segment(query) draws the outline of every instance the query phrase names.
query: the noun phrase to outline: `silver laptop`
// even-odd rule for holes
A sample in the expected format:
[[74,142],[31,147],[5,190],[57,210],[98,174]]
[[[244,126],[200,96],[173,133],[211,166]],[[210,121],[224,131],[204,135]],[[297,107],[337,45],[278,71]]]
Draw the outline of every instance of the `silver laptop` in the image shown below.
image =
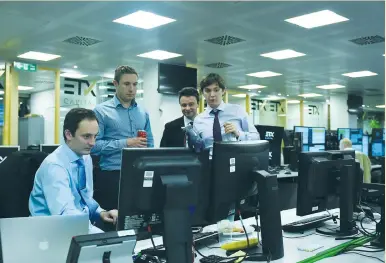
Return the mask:
[[46,262],[65,263],[72,237],[79,235],[83,235],[88,234],[89,222],[89,218],[87,214],[82,215],[41,216],[34,217],[12,218],[0,219],[0,243],[1,247],[0,254],[0,263],[41,263]]

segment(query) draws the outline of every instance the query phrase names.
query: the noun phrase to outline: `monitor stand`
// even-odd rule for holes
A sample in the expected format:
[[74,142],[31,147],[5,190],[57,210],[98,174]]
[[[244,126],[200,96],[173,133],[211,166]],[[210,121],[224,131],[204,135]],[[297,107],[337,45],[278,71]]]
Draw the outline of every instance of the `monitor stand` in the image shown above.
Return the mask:
[[345,165],[342,170],[340,175],[339,190],[340,190],[339,197],[339,202],[340,212],[339,217],[340,225],[338,230],[332,231],[327,231],[316,229],[316,232],[324,235],[339,236],[349,236],[354,235],[358,233],[355,220],[353,220],[353,216],[354,208],[353,206],[355,198],[354,199],[353,188],[356,180],[355,173],[355,166],[351,165]]
[[187,175],[177,175],[175,176],[161,176],[161,182],[166,187],[165,196],[165,206],[163,210],[163,221],[164,227],[163,242],[166,252],[166,258],[168,263],[191,263],[194,256],[192,249],[193,247],[193,238],[191,226],[192,225],[191,220],[191,211],[190,207],[192,203],[193,193],[192,183],[188,181]]

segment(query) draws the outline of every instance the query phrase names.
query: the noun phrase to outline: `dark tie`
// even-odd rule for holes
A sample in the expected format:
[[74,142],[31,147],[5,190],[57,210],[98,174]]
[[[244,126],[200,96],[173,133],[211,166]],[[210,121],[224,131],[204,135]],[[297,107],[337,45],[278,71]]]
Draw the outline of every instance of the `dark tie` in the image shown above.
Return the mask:
[[218,141],[222,141],[221,128],[218,115],[219,113],[219,111],[217,109],[216,111],[212,110],[211,113],[214,114],[213,132],[213,139],[215,142]]

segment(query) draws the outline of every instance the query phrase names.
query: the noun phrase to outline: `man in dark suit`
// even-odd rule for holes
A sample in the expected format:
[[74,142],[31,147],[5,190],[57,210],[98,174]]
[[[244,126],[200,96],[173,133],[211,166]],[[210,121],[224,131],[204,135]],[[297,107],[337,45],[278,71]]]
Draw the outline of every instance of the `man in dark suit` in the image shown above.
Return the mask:
[[185,132],[181,128],[189,125],[193,125],[193,121],[197,114],[197,110],[199,103],[199,94],[196,88],[187,87],[180,90],[179,95],[179,102],[183,116],[165,124],[163,135],[161,140],[160,147],[187,147]]

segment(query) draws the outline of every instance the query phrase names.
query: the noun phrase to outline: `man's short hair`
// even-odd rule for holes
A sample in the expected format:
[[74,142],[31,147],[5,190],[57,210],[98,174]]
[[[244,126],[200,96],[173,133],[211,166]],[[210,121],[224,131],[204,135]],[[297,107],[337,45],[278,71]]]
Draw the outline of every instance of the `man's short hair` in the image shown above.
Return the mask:
[[345,138],[341,140],[340,143],[340,149],[352,148],[352,143],[350,139],[346,138]]
[[200,89],[202,93],[203,91],[203,89],[213,84],[218,84],[218,85],[223,91],[226,87],[225,86],[225,82],[223,78],[218,74],[214,73],[209,73],[200,83]]
[[76,131],[78,128],[80,122],[86,119],[89,120],[95,120],[98,122],[97,118],[93,110],[82,108],[72,108],[66,115],[64,120],[63,129],[63,136],[65,141],[67,141],[65,134],[65,130],[69,130],[73,137],[74,136],[75,136]]
[[120,66],[116,68],[114,76],[114,80],[119,84],[120,80],[122,76],[122,75],[127,74],[135,74],[138,78],[138,73],[136,72],[134,68],[127,66]]
[[179,102],[182,96],[184,96],[188,97],[193,96],[196,98],[198,104],[199,102],[199,94],[197,89],[192,87],[186,87],[182,89],[179,92]]

